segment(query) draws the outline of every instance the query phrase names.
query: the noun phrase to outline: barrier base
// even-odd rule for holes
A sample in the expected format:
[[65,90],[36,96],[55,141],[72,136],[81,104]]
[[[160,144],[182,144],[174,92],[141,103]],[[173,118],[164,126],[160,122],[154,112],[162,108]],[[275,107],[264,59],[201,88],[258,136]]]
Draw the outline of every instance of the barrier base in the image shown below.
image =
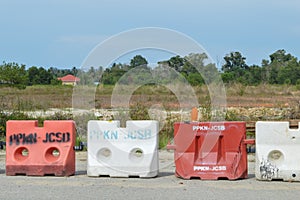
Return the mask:
[[256,179],[260,181],[276,181],[293,182],[299,182],[300,180],[300,170],[282,170],[275,175],[277,176],[271,177],[267,177],[267,175],[263,176],[262,174],[260,177],[258,173],[256,173]]
[[54,166],[53,165],[43,166],[30,166],[26,165],[26,166],[19,165],[17,166],[6,166],[6,175],[9,176],[23,175],[28,176],[70,176],[75,174],[75,169],[74,169],[70,167],[69,168],[62,165],[58,165]]
[[141,172],[141,169],[129,169],[127,168],[123,170],[118,167],[118,170],[116,170],[110,169],[113,167],[107,168],[109,167],[102,168],[98,166],[93,167],[91,166],[90,166],[87,171],[87,175],[91,177],[95,177],[108,176],[114,178],[127,178],[131,177],[142,178],[152,178],[157,176],[158,174],[158,170],[150,172],[145,170],[145,172]]
[[227,173],[217,174],[219,175],[214,174],[213,176],[210,174],[202,173],[204,174],[190,174],[185,176],[185,175],[180,174],[177,172],[175,172],[175,176],[179,178],[181,178],[187,180],[193,179],[208,180],[233,180],[246,179],[248,178],[248,174],[247,171],[239,177],[235,176],[228,176],[228,174]]

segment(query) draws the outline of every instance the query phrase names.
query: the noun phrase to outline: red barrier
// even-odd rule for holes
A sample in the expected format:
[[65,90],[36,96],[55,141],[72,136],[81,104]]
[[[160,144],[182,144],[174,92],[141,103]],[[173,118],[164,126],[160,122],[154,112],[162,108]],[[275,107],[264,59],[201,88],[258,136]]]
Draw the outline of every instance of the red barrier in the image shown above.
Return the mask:
[[243,178],[247,178],[248,174],[247,163],[247,156],[246,143],[252,143],[252,141],[246,141],[246,122],[192,122],[190,123],[174,123],[174,145],[168,145],[168,149],[175,149],[174,157],[176,168],[176,176],[186,179],[197,178],[214,180],[225,178],[231,180]]
[[46,175],[65,176],[69,176],[75,174],[75,152],[73,148],[75,144],[75,122],[70,120],[52,121],[44,121],[44,127],[38,127],[38,121],[17,121],[11,120],[13,121],[7,121],[6,142],[6,175],[17,175],[42,176]]

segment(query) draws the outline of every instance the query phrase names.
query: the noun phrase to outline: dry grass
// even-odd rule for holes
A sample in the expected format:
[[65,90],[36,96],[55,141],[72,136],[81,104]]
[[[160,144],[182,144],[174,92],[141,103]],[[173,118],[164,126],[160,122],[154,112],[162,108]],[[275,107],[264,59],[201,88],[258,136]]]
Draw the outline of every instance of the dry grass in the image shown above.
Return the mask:
[[[14,88],[4,87],[0,88],[0,101],[2,110],[46,110],[50,108],[72,108],[72,95],[77,94],[76,101],[79,95],[82,104],[90,104],[98,108],[108,109],[112,107],[111,102],[111,95],[114,89],[114,86],[99,86],[95,93],[94,87],[90,88],[75,88],[76,92],[73,93],[73,88],[68,86],[30,86],[23,90],[21,90]],[[280,85],[269,85],[245,86],[238,84],[232,84],[225,87],[227,96],[226,98],[228,107],[244,107],[248,108],[253,107],[276,107],[280,108],[291,107],[299,107],[300,93],[296,86]],[[149,85],[140,87],[133,91],[132,95],[125,91],[124,94],[130,96],[129,106],[139,103],[148,106],[160,104],[167,110],[176,110],[180,109],[179,101],[175,93],[168,89],[167,87],[154,85]],[[206,104],[209,97],[209,93],[206,86],[201,86],[192,88],[197,96],[198,102],[201,105]],[[128,102],[121,102],[124,100],[120,98],[120,107],[125,106],[121,104],[128,104]]]
[[283,107],[281,108],[288,107],[292,107],[299,106],[300,94],[300,90],[298,90],[296,86],[282,85],[266,85],[262,84],[257,86],[245,86],[238,84],[230,85],[226,86],[227,92],[227,102],[229,107]]
[[50,108],[65,108],[72,107],[72,96],[73,88],[66,86],[52,86],[30,86],[23,90],[20,90],[16,88],[2,87],[0,89],[0,97],[2,108],[2,110],[46,110]]
[[[225,119],[229,121],[235,120],[239,121],[300,119],[300,90],[296,86],[280,85],[269,85],[247,86],[236,84],[226,85],[226,93],[227,107],[230,107],[227,111]],[[24,111],[47,110],[54,108],[63,109],[72,107],[72,97],[76,98],[76,108],[95,108],[104,110],[112,108],[111,101],[115,86],[106,86],[92,87],[82,86],[74,88],[67,86],[30,86],[23,90],[15,89],[17,88],[0,87],[0,99],[1,107],[0,111]],[[130,93],[124,88],[118,92],[120,96],[118,107],[122,107],[127,106],[132,119],[149,119],[148,109],[154,111],[157,106],[159,111],[166,110],[167,116],[161,120],[156,116],[160,122],[160,147],[163,148],[172,137],[173,133],[173,123],[178,121],[189,120],[189,116],[182,118],[183,113],[180,106],[178,98],[168,87],[153,85],[146,85],[136,89]],[[210,120],[213,111],[211,109],[209,92],[206,86],[192,87],[200,106],[199,111],[199,120],[204,121]],[[89,119],[95,119],[96,115],[79,115],[74,118],[77,123],[79,136],[83,138],[86,136],[86,124]],[[0,126],[0,135],[4,135],[5,125],[5,119]],[[186,93],[178,88],[177,95],[183,95],[189,102],[189,96],[185,97]],[[130,97],[128,102],[124,101],[124,94]],[[122,118],[122,110],[119,110],[119,114]],[[107,113],[111,117],[113,113]],[[67,116],[62,116],[58,115],[58,117],[69,117]],[[190,113],[184,113],[186,116]]]

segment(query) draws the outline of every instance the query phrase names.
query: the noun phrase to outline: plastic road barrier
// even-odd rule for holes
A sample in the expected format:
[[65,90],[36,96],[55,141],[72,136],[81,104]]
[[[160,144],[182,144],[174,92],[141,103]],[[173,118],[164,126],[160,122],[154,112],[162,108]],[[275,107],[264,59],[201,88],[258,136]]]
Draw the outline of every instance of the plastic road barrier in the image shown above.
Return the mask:
[[29,120],[27,121],[13,121],[7,121],[6,142],[6,175],[19,175],[42,176],[46,175],[65,176],[69,176],[75,174],[75,152],[73,149],[75,142],[75,122],[70,120],[54,121],[44,121],[44,127],[38,127],[38,121]]
[[260,121],[256,123],[256,162],[255,175],[258,180],[266,180],[270,181],[279,179],[285,181],[300,181],[300,154],[299,156],[300,148],[300,129],[289,129],[289,122],[264,122]]
[[188,123],[174,123],[174,145],[168,145],[167,149],[174,149],[174,157],[176,169],[175,175],[184,179],[199,178],[204,180],[207,179],[213,180],[225,178],[231,180],[243,178],[247,178],[248,174],[246,145],[254,142],[254,140],[246,140],[246,122],[192,122]]
[[122,177],[155,177],[158,173],[158,122],[150,120],[134,121],[126,121],[126,128],[120,128],[120,121],[101,121],[93,120],[88,122],[88,161],[87,172],[88,176],[99,176]]

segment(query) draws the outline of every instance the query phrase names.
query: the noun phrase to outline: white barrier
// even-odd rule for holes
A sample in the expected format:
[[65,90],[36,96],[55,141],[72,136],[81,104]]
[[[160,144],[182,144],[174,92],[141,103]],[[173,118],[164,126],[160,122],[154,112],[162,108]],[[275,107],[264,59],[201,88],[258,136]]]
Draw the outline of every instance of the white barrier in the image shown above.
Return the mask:
[[[300,181],[300,129],[289,129],[289,122],[256,122],[256,163],[255,172],[257,180],[274,180],[278,179],[286,181]],[[300,122],[299,125],[300,128]]]
[[158,122],[150,120],[132,121],[126,121],[126,128],[120,128],[120,121],[102,121],[92,120],[88,122],[88,158],[87,175],[92,176],[128,177],[132,176],[137,177],[155,177],[158,173]]

